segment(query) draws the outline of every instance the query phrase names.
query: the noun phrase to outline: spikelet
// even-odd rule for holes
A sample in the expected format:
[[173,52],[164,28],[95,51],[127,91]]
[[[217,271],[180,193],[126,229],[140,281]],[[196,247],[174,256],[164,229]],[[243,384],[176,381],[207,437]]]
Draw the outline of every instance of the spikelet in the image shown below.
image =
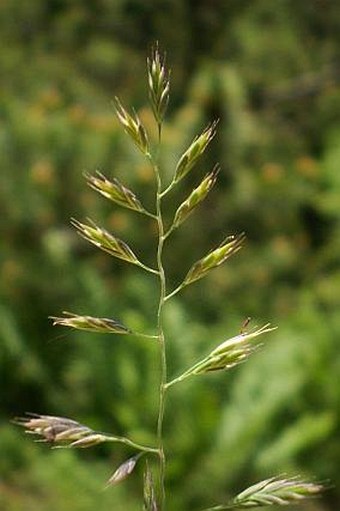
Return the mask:
[[156,45],[152,52],[151,58],[147,58],[147,71],[149,95],[150,102],[156,122],[160,126],[162,122],[169,103],[169,97],[170,83],[169,74],[165,67],[165,56],[161,56],[158,49],[158,45]]
[[64,311],[63,313],[66,317],[58,317],[52,316],[49,318],[53,320],[53,325],[60,325],[76,329],[99,333],[127,334],[132,332],[128,328],[119,322],[113,319],[79,315]]

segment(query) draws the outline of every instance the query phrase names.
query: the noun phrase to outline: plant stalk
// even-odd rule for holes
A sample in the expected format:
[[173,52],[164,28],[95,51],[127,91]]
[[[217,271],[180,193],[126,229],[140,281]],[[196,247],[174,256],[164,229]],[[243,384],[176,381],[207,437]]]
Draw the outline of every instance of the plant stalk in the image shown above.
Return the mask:
[[[160,295],[157,314],[157,326],[158,338],[160,349],[160,367],[161,373],[160,377],[159,398],[159,405],[157,425],[157,435],[159,458],[159,511],[163,511],[165,504],[165,471],[166,461],[163,440],[163,426],[165,407],[165,401],[167,374],[166,350],[164,333],[163,328],[163,308],[165,303],[166,289],[166,279],[162,259],[164,240],[164,228],[161,205],[162,193],[162,183],[158,165],[153,162],[157,185],[156,200],[156,212],[158,228],[157,266],[160,285]],[[161,127],[159,124],[159,144],[161,140]]]

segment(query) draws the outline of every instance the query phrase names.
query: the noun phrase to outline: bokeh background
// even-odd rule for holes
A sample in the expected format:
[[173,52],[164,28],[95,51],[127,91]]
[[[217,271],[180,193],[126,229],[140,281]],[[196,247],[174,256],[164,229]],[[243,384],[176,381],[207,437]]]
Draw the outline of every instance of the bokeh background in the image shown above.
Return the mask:
[[153,442],[157,409],[158,356],[156,347],[135,338],[99,336],[52,327],[48,316],[67,310],[82,314],[114,317],[141,331],[152,332],[158,291],[153,277],[95,250],[79,238],[70,226],[70,216],[83,220],[89,216],[127,241],[149,263],[155,255],[154,223],[113,206],[87,187],[82,173],[99,170],[110,177],[117,176],[150,205],[154,191],[152,172],[118,125],[111,102],[116,95],[137,110],[150,132],[155,133],[147,100],[145,60],[155,40],[166,50],[172,89],[161,159],[166,180],[170,177],[179,155],[210,120],[219,118],[218,134],[204,158],[165,203],[166,218],[170,220],[176,207],[217,161],[222,165],[218,184],[200,209],[169,240],[165,256],[170,288],[179,283],[192,263],[231,233],[246,231],[247,245],[240,253],[201,282],[190,286],[166,306],[166,325],[170,375],[178,374],[219,342],[236,334],[245,318],[251,315],[254,326],[269,321],[280,328],[269,337],[264,350],[232,372],[198,378],[174,388],[168,403],[166,420],[169,508],[180,511],[200,509],[222,501],[248,485],[273,474],[297,473],[333,484],[323,499],[304,505],[307,511],[338,510],[340,498],[339,383],[340,357],[340,65],[340,4],[331,0],[148,0],[2,0],[0,6],[0,155],[1,286],[0,291],[0,508],[7,511],[94,511],[140,509],[142,466],[117,489],[102,491],[104,482],[131,452],[121,447],[100,447],[85,451],[51,450],[44,444],[35,444],[9,421],[27,411],[72,417],[96,429],[129,436],[143,442]]

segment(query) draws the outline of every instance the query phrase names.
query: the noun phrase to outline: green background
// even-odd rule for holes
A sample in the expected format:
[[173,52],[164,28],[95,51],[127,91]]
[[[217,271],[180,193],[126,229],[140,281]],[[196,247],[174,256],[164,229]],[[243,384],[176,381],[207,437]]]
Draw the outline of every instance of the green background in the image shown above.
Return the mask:
[[127,448],[106,446],[84,451],[51,451],[45,444],[35,444],[9,421],[27,411],[72,417],[95,429],[126,435],[140,442],[153,443],[157,415],[158,353],[154,345],[134,337],[102,336],[53,328],[48,317],[65,311],[117,318],[129,326],[145,333],[154,330],[158,289],[154,277],[94,249],[79,238],[70,225],[70,216],[84,221],[88,216],[125,240],[150,265],[155,259],[155,227],[152,221],[114,206],[87,187],[82,173],[99,171],[122,180],[151,208],[154,195],[153,173],[123,132],[114,115],[113,98],[118,95],[126,105],[136,108],[150,134],[156,134],[147,100],[145,60],[156,40],[166,52],[171,74],[171,94],[161,158],[165,181],[170,179],[178,158],[194,137],[213,119],[219,118],[218,133],[200,163],[165,201],[165,217],[169,223],[177,206],[218,161],[222,167],[217,184],[205,202],[168,240],[165,256],[169,288],[177,286],[190,266],[229,234],[246,231],[247,243],[243,251],[198,283],[187,288],[167,305],[165,320],[170,375],[175,376],[223,340],[238,333],[245,318],[252,317],[253,326],[269,321],[280,328],[269,336],[264,349],[245,364],[227,373],[199,377],[174,387],[167,404],[165,432],[168,467],[167,481],[169,509],[192,511],[223,501],[255,481],[276,474],[299,474],[332,484],[324,497],[305,506],[308,511],[334,510],[339,506],[340,462],[339,422],[340,250],[340,8],[333,0],[185,0],[49,0],[2,0],[0,7],[0,216],[1,228],[0,251],[0,509],[7,511],[80,511],[141,508],[142,462],[124,485],[102,492],[103,486],[119,464],[132,454]]

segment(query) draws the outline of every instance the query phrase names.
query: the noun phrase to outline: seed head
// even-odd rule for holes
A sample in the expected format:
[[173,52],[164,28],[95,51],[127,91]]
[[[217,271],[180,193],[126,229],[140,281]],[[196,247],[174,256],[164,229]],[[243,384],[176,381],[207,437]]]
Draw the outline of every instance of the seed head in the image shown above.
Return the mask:
[[32,434],[41,436],[44,441],[53,443],[60,441],[71,442],[82,438],[92,433],[91,429],[82,425],[75,421],[67,418],[45,415],[33,414],[29,413],[26,417],[20,417],[14,420],[15,423],[26,428],[26,432]]
[[198,159],[204,152],[206,148],[215,135],[217,122],[213,122],[213,123],[206,127],[200,135],[195,138],[189,147],[184,153],[179,160],[177,164],[175,172],[174,181],[176,183],[182,179],[193,167]]
[[236,508],[248,508],[275,505],[287,505],[296,503],[306,498],[315,496],[320,493],[323,489],[322,485],[304,481],[299,477],[295,477],[284,479],[274,477],[260,482],[250,487],[235,497],[233,502]]
[[94,431],[88,427],[68,418],[28,413],[25,417],[16,418],[13,422],[25,428],[27,433],[42,437],[41,441],[71,447],[79,447],[86,448],[109,440],[108,436]]
[[102,174],[98,172],[94,175],[86,175],[87,182],[91,188],[99,192],[100,194],[123,207],[139,212],[144,212],[145,210],[140,202],[133,192],[121,184],[115,177],[112,181],[108,179]]
[[113,319],[105,318],[100,318],[89,316],[82,316],[65,311],[63,313],[66,317],[56,317],[52,316],[50,317],[53,321],[53,325],[60,325],[70,327],[76,329],[83,330],[100,333],[104,333],[127,334],[131,332],[129,329],[119,322]]
[[85,224],[73,219],[72,219],[71,223],[82,237],[102,250],[118,258],[134,264],[139,264],[139,261],[133,252],[127,244],[104,229],[98,226],[93,221],[91,225]]
[[149,94],[149,98],[155,119],[158,125],[161,125],[169,102],[169,95],[170,83],[169,74],[165,67],[165,56],[161,56],[158,49],[158,44],[153,51],[150,59],[147,59],[147,70]]
[[216,181],[219,170],[216,166],[213,171],[206,175],[198,187],[194,189],[184,202],[180,205],[175,214],[173,223],[174,227],[177,227],[188,218],[188,217],[194,210],[205,198],[214,185]]
[[127,460],[122,464],[121,464],[110,478],[107,483],[107,486],[110,486],[115,485],[126,479],[132,472],[133,471],[140,456],[140,454],[137,455]]
[[245,235],[243,233],[237,236],[230,236],[223,241],[220,246],[213,250],[206,256],[195,263],[191,268],[184,279],[183,286],[196,281],[205,276],[209,271],[225,262],[229,257],[239,251],[245,239]]
[[145,129],[140,120],[138,116],[135,112],[131,115],[127,111],[122,105],[118,98],[115,98],[116,114],[125,131],[141,151],[145,155],[149,154],[149,144],[147,134]]

